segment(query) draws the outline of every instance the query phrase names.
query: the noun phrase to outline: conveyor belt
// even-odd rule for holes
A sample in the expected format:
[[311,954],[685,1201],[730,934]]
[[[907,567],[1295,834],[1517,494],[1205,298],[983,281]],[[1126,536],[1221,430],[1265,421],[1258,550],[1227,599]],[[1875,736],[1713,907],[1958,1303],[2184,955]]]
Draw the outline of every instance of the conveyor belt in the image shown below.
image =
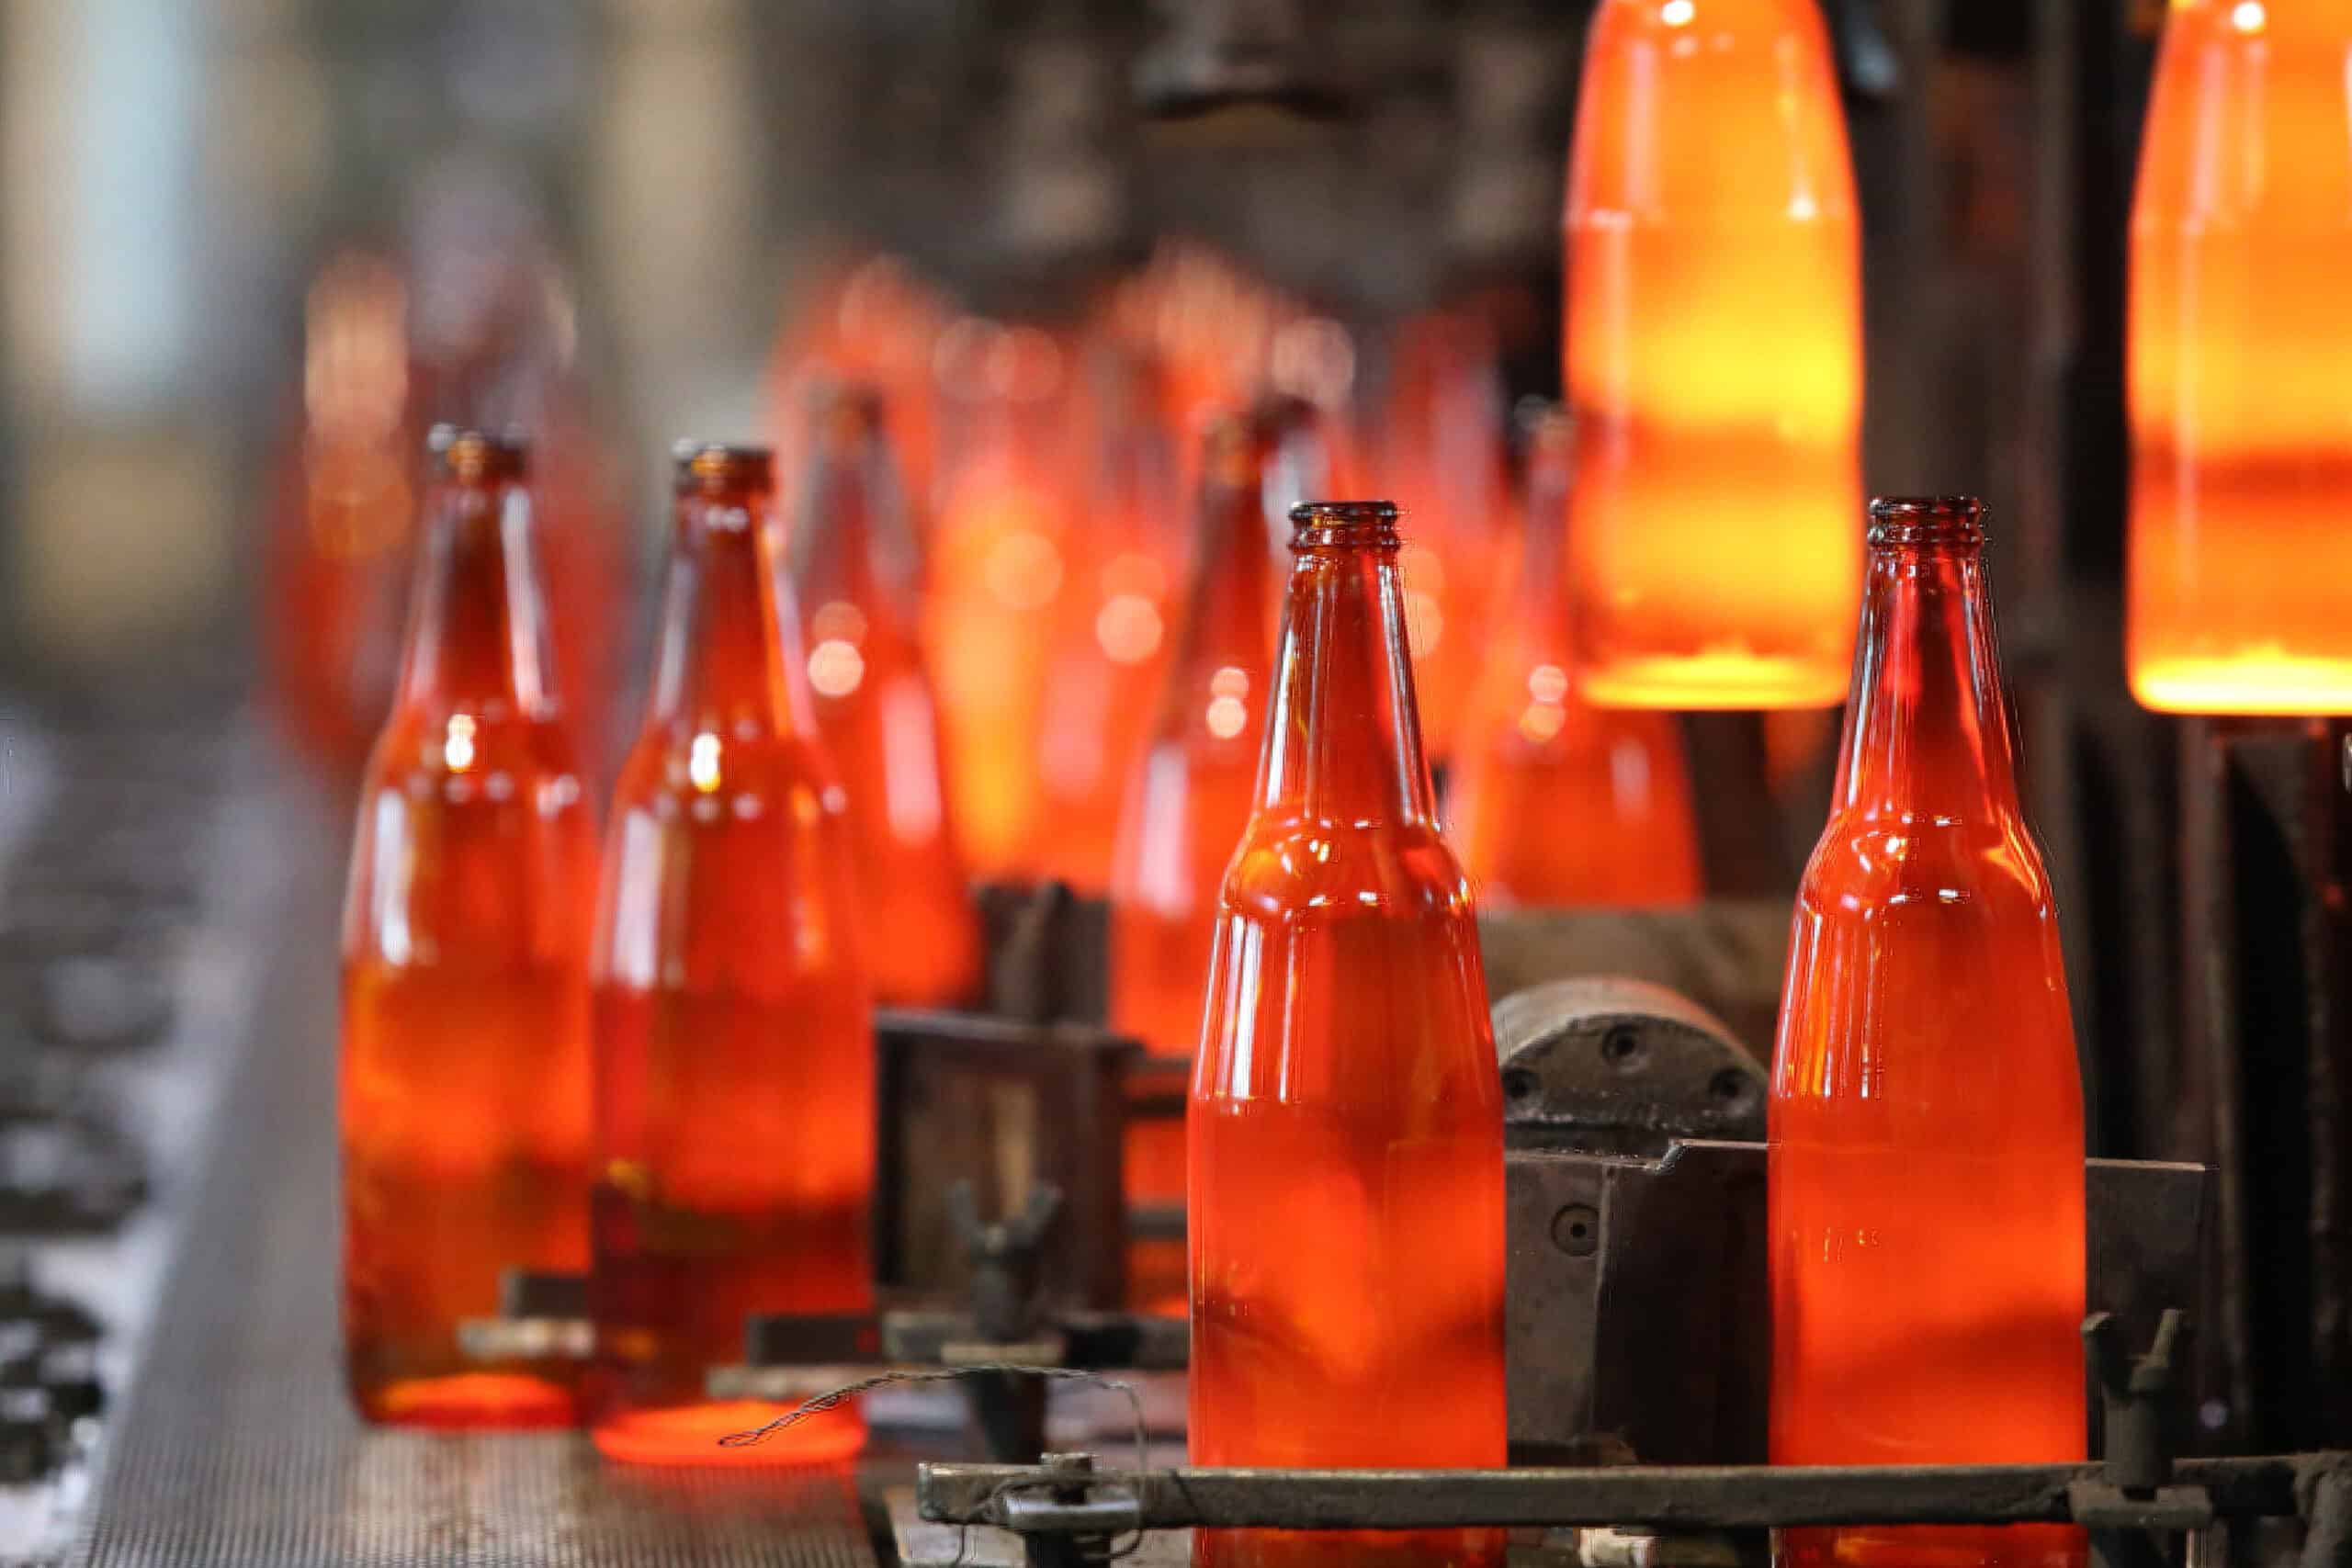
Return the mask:
[[578,1435],[433,1436],[364,1428],[344,1404],[337,1368],[333,851],[277,845],[307,862],[288,881],[288,905],[254,940],[273,944],[256,1029],[226,1100],[223,1126],[130,1398],[116,1419],[84,1535],[66,1561],[77,1568],[308,1568],[329,1563],[428,1568],[448,1565],[779,1565],[869,1568],[876,1562],[849,1479],[823,1473],[607,1470]]

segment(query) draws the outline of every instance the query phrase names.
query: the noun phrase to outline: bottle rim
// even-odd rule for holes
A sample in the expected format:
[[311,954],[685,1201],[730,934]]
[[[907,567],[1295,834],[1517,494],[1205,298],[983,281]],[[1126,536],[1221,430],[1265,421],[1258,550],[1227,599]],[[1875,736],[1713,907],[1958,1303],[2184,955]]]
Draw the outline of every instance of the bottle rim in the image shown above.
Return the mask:
[[1295,551],[1325,547],[1370,547],[1395,550],[1400,542],[1396,525],[1401,514],[1395,503],[1385,500],[1360,501],[1308,501],[1292,506],[1289,515],[1294,530],[1291,547]]
[[1870,502],[1866,540],[1872,548],[1928,545],[1980,547],[1985,539],[1984,521],[1988,509],[1979,497],[1962,494],[1924,496],[1877,496]]
[[694,491],[707,494],[772,490],[774,481],[774,449],[763,445],[734,444],[684,438],[673,444],[673,480],[679,494]]
[[446,423],[435,425],[426,435],[427,455],[436,472],[459,482],[472,484],[522,480],[528,474],[531,442],[526,434],[514,427],[494,434]]

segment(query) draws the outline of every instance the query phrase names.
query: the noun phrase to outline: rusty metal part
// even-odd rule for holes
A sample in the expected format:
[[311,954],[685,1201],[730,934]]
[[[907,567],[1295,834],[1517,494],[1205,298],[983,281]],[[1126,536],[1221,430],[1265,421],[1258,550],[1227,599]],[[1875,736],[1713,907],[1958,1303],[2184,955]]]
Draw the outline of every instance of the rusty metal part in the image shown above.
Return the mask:
[[1675,1138],[1759,1140],[1763,1135],[1767,1084],[1762,1066],[1713,1015],[1663,986],[1611,976],[1557,980],[1507,996],[1492,1009],[1504,1092],[1507,1136],[1512,1146],[1659,1157]]

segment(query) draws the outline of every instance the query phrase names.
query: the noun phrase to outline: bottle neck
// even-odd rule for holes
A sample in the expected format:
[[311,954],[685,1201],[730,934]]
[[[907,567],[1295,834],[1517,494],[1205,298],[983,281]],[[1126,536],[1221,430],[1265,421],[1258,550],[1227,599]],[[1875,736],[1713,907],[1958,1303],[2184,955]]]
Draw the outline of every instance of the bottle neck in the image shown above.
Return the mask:
[[788,596],[775,577],[774,525],[765,493],[687,494],[677,502],[676,532],[668,567],[663,623],[653,685],[651,717],[654,726],[715,734],[728,739],[806,733],[810,728],[809,702],[790,649],[797,649],[797,629]]
[[1288,586],[1258,797],[1261,811],[1360,824],[1435,823],[1434,798],[1419,728],[1394,528],[1352,524],[1340,527],[1301,528]]
[[1269,668],[1269,610],[1273,598],[1271,558],[1255,470],[1238,484],[1212,476],[1204,479],[1192,546],[1192,577],[1174,664],[1181,682],[1205,670],[1233,665],[1254,675]]
[[428,496],[424,547],[417,564],[397,701],[402,709],[475,711],[501,703],[529,717],[548,716],[556,707],[544,595],[535,555],[529,491],[519,482],[442,483]]
[[1981,821],[2018,814],[2012,722],[2002,680],[1979,543],[1872,544],[1869,553],[1863,611],[1834,811]]
[[791,523],[788,547],[790,579],[799,608],[809,613],[823,601],[842,600],[870,615],[878,601],[896,615],[909,615],[917,587],[919,554],[906,512],[905,496],[888,450],[877,438],[847,448],[819,447],[811,460]]
[[1566,630],[1567,604],[1566,530],[1570,525],[1569,501],[1572,485],[1568,457],[1547,453],[1532,462],[1526,481],[1516,572],[1517,616],[1521,630]]

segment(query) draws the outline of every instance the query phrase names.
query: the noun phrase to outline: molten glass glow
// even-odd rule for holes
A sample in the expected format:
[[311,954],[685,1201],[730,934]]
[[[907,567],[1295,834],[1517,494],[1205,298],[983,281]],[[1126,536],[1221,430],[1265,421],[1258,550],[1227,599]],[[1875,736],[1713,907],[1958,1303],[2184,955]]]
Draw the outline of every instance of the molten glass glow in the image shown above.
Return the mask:
[[1483,675],[1463,734],[1451,804],[1453,837],[1482,904],[1490,907],[1652,906],[1688,903],[1702,892],[1697,841],[1681,738],[1670,714],[1593,708],[1573,690],[1574,649],[1561,520],[1571,513],[1572,429],[1556,415],[1537,427],[1531,451],[1524,518],[1518,548],[1504,558],[1494,613],[1479,625]]
[[914,633],[918,548],[874,394],[843,388],[820,403],[800,499],[788,521],[792,588],[797,604],[808,607],[808,670],[820,734],[846,790],[856,852],[862,935],[877,999],[898,1006],[950,1006],[970,1000],[980,986],[981,934],[946,809],[936,705]]
[[[1770,1120],[1769,1204],[1774,1343],[1771,1460],[1792,1464],[2052,1462],[2082,1460],[2086,1439],[2081,1323],[2086,1304],[2083,1103],[2050,881],[2018,802],[2011,723],[1996,654],[1973,501],[1875,503],[1865,602],[1838,784],[1799,895],[1774,1062]],[[1800,1566],[1936,1562],[2077,1568],[2086,1554],[2082,1532],[2064,1527],[1951,1529],[1911,1527],[1784,1531],[1782,1556]]]
[[582,800],[570,732],[548,683],[544,616],[519,450],[466,436],[439,455],[447,469],[429,496],[411,623],[394,707],[364,779],[343,935],[342,1134],[345,1357],[353,1400],[368,1419],[442,1427],[570,1425],[575,1418],[571,1372],[560,1365],[475,1362],[458,1348],[458,1323],[497,1314],[500,1273],[511,1268],[574,1272],[586,1265],[590,1094],[586,948],[596,861],[592,810]]
[[[1301,509],[1256,806],[1221,890],[1206,1011],[1190,1102],[1191,1459],[1204,1465],[1494,1466],[1505,1460],[1502,1307],[1504,1244],[1500,1097],[1470,890],[1439,831],[1415,714],[1392,507],[1369,503]],[[1193,1561],[1201,1565],[1499,1564],[1502,1531],[1414,1533],[1197,1531]]]
[[[1274,592],[1253,443],[1241,420],[1225,420],[1211,428],[1193,549],[1192,586],[1153,729],[1129,791],[1111,892],[1109,1017],[1113,1028],[1140,1040],[1156,1055],[1189,1058],[1199,1041],[1219,885],[1250,816],[1272,661],[1268,612]],[[1182,1202],[1184,1195],[1184,1128],[1178,1120],[1135,1122],[1125,1140],[1125,1184],[1128,1202]],[[1182,1244],[1142,1239],[1129,1252],[1129,1300],[1140,1306],[1182,1308],[1185,1291]]]
[[608,1458],[665,1463],[797,1462],[856,1450],[865,1427],[855,1417],[810,1422],[755,1448],[719,1449],[717,1438],[780,1415],[781,1407],[707,1399],[707,1370],[739,1359],[748,1314],[862,1312],[872,1303],[867,1220],[875,1149],[870,1008],[852,892],[854,836],[817,734],[799,666],[799,635],[780,567],[765,453],[707,447],[684,472],[651,710],[617,784],[594,959],[598,1102],[591,1307],[599,1344],[592,1436]]
[[1844,125],[1823,22],[1813,0],[1603,0],[1589,35],[1568,183],[1566,389],[1577,430],[1578,522],[1571,542],[1581,688],[1606,706],[1771,708],[1834,705],[1844,695],[1860,566],[1849,523],[1858,502],[1861,365],[1858,228]]
[[2133,694],[2149,708],[2182,713],[2352,714],[2352,621],[2343,586],[2352,576],[2352,336],[2342,310],[2352,257],[2352,7],[2340,0],[2272,6],[2212,0],[2174,0],[2165,26],[2143,139],[2131,241],[2129,397],[2133,446],[2127,657]]

